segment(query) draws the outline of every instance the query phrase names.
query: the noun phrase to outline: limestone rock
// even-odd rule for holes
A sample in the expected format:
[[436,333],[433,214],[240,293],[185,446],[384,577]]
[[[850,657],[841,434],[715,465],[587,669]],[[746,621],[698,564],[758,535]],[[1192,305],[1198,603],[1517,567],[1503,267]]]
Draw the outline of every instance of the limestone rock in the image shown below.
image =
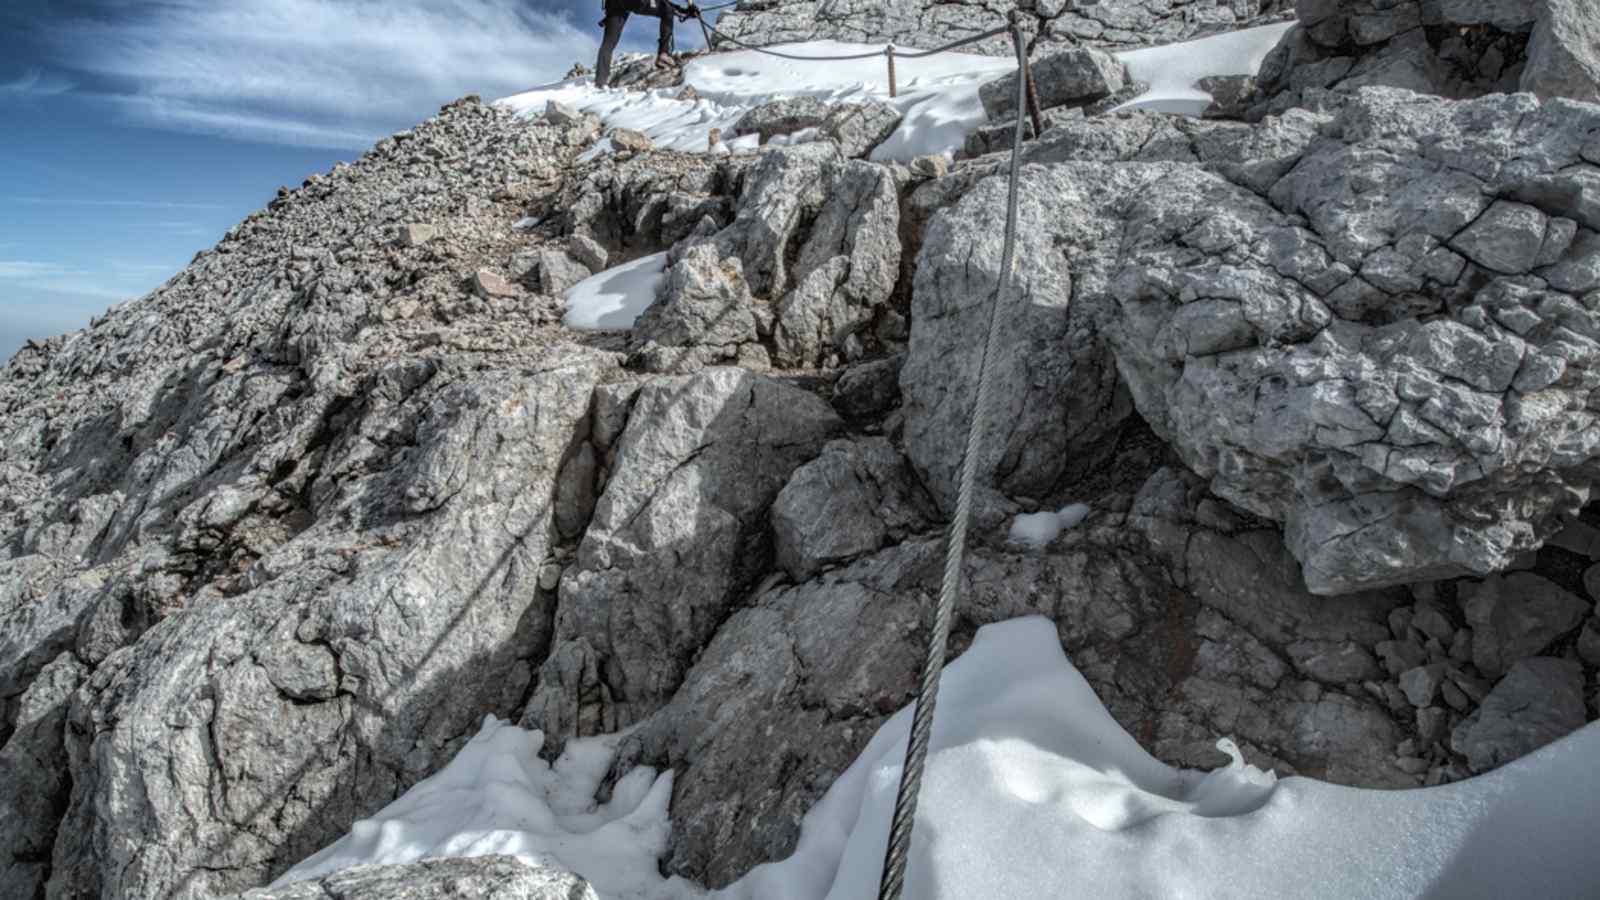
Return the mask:
[[[1054,52],[1034,58],[1031,67],[1040,109],[1088,104],[1116,93],[1122,89],[1126,80],[1126,73],[1123,64],[1108,53],[1090,48],[1073,48]],[[985,84],[980,89],[980,99],[990,121],[1000,121],[1014,117],[1017,111],[1016,105],[1018,74],[1014,72]]]
[[554,100],[549,100],[543,115],[545,121],[558,127],[570,127],[580,124],[584,118],[582,114],[567,104]]
[[1527,47],[1527,62],[1522,74],[1519,87],[1544,99],[1562,97],[1585,102],[1600,102],[1600,21],[1593,3],[1588,0],[1547,0],[1538,4],[1538,19]]
[[597,895],[585,880],[575,875],[552,869],[531,867],[509,856],[482,856],[478,857],[427,859],[405,865],[355,867],[321,878],[292,883],[283,887],[251,890],[223,900],[401,900],[588,900],[597,900]]
[[823,134],[838,143],[842,154],[848,159],[866,158],[897,129],[903,117],[901,111],[886,103],[876,100],[863,103],[848,103],[834,104],[829,108],[820,125]]
[[555,642],[524,720],[545,730],[552,740],[624,727],[655,711],[673,695],[694,651],[707,642],[761,562],[741,550],[762,532],[762,515],[795,468],[813,457],[841,424],[830,408],[814,395],[738,369],[714,368],[686,377],[653,379],[640,388],[625,430],[615,447],[616,460],[576,559],[561,581]]
[[608,268],[609,254],[606,249],[591,237],[581,234],[574,234],[569,240],[567,248],[568,255],[595,274]]
[[541,293],[552,296],[559,296],[570,288],[593,274],[590,270],[567,254],[558,250],[547,249],[537,252],[538,287]]
[[1472,714],[1457,727],[1450,738],[1453,751],[1466,756],[1472,771],[1483,772],[1521,757],[1581,727],[1586,719],[1582,669],[1576,662],[1542,657],[1518,661]]
[[1546,579],[1531,573],[1518,572],[1503,576],[1492,576],[1477,585],[1467,581],[1460,587],[1463,604],[1473,635],[1473,660],[1480,672],[1491,676],[1506,672],[1517,660],[1537,655],[1557,637],[1574,629],[1582,622],[1591,607],[1588,603]]
[[885,414],[895,407],[900,399],[899,374],[904,361],[904,354],[896,354],[889,357],[856,365],[843,372],[834,386],[833,405],[842,415],[853,419],[868,418]]
[[71,787],[64,743],[64,732],[70,698],[88,672],[71,654],[63,654],[40,671],[19,701],[14,720],[7,723],[11,734],[0,749],[0,832],[0,895],[11,897],[33,897],[43,894],[61,809],[66,803]]
[[932,509],[902,456],[882,437],[860,441],[837,441],[825,446],[820,457],[799,468],[774,501],[771,516],[778,564],[797,582],[805,581],[822,568],[870,553],[930,523]]
[[635,130],[623,128],[614,128],[607,135],[614,149],[621,152],[640,153],[654,149],[654,143],[649,137]]
[[830,106],[818,99],[810,97],[797,97],[777,100],[758,106],[743,114],[734,127],[734,135],[757,134],[761,143],[765,144],[775,135],[790,134],[811,128],[820,128],[828,117],[831,110]]
[[437,237],[438,231],[436,226],[428,224],[407,224],[401,226],[397,242],[406,247],[417,247],[427,243]]
[[691,247],[669,271],[656,301],[644,311],[636,322],[631,337],[641,364],[650,371],[687,371],[737,355],[739,345],[757,340],[752,298],[738,258],[720,259],[714,246],[703,244]]
[[473,288],[478,295],[485,300],[494,300],[514,298],[521,294],[516,286],[499,274],[490,270],[480,270],[473,276]]

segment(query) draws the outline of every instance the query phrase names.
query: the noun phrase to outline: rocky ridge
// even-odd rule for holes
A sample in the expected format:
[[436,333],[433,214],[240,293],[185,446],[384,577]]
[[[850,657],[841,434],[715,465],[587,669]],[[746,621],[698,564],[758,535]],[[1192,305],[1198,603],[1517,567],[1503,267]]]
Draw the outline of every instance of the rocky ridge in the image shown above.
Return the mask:
[[[670,870],[716,886],[792,849],[802,815],[891,712],[911,699],[976,362],[973,324],[994,287],[1004,190],[997,157],[907,167],[864,162],[830,141],[726,157],[689,156],[613,140],[620,153],[576,162],[606,129],[566,109],[525,122],[471,99],[280,196],[150,297],[116,308],[84,332],[27,346],[0,376],[0,895],[63,898],[213,897],[262,885],[444,764],[489,713],[567,738],[636,726],[615,763],[675,769]],[[1255,764],[1376,788],[1435,784],[1501,765],[1595,718],[1600,642],[1600,515],[1589,507],[1600,248],[1587,179],[1600,171],[1600,106],[1522,94],[1449,100],[1376,84],[1251,122],[1136,116],[1063,117],[1027,147],[1020,310],[1012,320],[953,652],[983,623],[1042,613],[1113,714],[1163,760],[1215,766],[1215,737],[1232,734]],[[578,881],[491,860],[352,872],[274,896],[376,896],[397,878],[426,890],[581,897]],[[562,329],[560,292],[576,278],[658,251],[671,263],[656,303],[629,335]],[[1038,553],[1003,543],[1006,517],[1071,500],[1090,504],[1089,519]]]

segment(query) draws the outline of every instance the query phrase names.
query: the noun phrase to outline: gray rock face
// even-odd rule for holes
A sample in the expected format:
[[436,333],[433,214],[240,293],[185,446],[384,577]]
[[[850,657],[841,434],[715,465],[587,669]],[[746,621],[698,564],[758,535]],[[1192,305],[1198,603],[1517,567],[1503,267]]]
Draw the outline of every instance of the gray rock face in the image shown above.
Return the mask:
[[777,303],[773,336],[776,363],[788,366],[818,365],[843,349],[851,336],[869,326],[877,312],[886,304],[898,280],[900,267],[899,202],[894,177],[883,168],[856,161],[847,162],[829,187],[827,200],[816,217],[793,270],[795,288]]
[[537,255],[538,279],[539,290],[546,295],[558,296],[593,274],[588,268],[561,250],[549,249],[540,251]]
[[[1043,109],[1065,106],[1083,106],[1121,91],[1127,79],[1124,66],[1109,53],[1085,47],[1057,50],[1032,60],[1032,70],[1039,106]],[[1016,96],[1019,73],[1013,72],[998,79],[985,83],[980,89],[980,99],[990,121],[1001,121],[1014,117],[1017,112]]]
[[805,581],[822,569],[878,550],[890,542],[897,542],[931,524],[933,509],[900,453],[884,438],[861,441],[836,441],[826,446],[818,458],[799,468],[775,499],[771,513],[777,563],[797,582]]
[[278,889],[257,889],[224,900],[492,900],[597,900],[594,891],[581,877],[555,870],[530,867],[511,857],[492,856],[463,859],[448,858],[422,860],[408,865],[355,867],[323,878],[294,883]]
[[1552,658],[1535,658],[1518,661],[1472,715],[1455,730],[1451,738],[1452,749],[1465,756],[1474,772],[1483,772],[1533,751],[1581,726],[1586,718],[1583,690],[1583,673],[1578,663]]
[[796,467],[814,457],[841,424],[831,409],[815,396],[739,369],[714,368],[686,378],[667,378],[645,384],[634,401],[627,426],[615,447],[615,464],[579,549],[576,564],[562,579],[555,642],[524,720],[555,738],[609,732],[633,723],[662,706],[679,686],[691,654],[709,640],[763,561],[750,553],[761,532],[761,516]]
[[[542,173],[572,158],[571,132],[463,101],[415,129],[382,142],[360,162],[314,178],[249,218],[157,293],[111,311],[87,331],[29,349],[0,375],[0,568],[0,733],[1,863],[6,895],[71,897],[200,898],[251,888],[285,869],[438,767],[485,714],[514,715],[549,644],[553,604],[531,578],[557,544],[552,512],[558,469],[584,439],[593,385],[617,371],[616,356],[565,343],[533,303],[476,296],[472,273],[502,267],[531,240],[508,226],[526,213],[506,187],[524,182],[552,190]],[[427,247],[396,247],[393,229],[400,215],[439,226]]]
[[1575,629],[1589,612],[1590,604],[1537,574],[1516,572],[1503,576],[1492,576],[1477,585],[1469,582],[1462,584],[1461,595],[1467,619],[1473,634],[1473,662],[1482,674],[1495,676],[1507,671],[1518,660],[1539,654],[1557,637]]
[[814,97],[796,97],[776,100],[756,107],[743,114],[734,127],[735,135],[757,134],[762,145],[767,143],[774,135],[791,134],[810,128],[820,128],[830,111],[829,105]]
[[[1024,8],[1028,19],[1039,21],[1036,50],[1085,43],[1097,46],[1124,47],[1171,43],[1208,33],[1245,27],[1275,15],[1282,4],[1252,0],[1101,0],[1095,3],[1072,3],[1056,0],[1022,3],[1004,0],[998,2],[914,0],[804,0],[782,4],[748,0],[721,14],[717,29],[743,41],[760,45],[821,39],[874,43],[894,42],[905,48],[931,48],[1004,25],[1012,8]],[[1013,52],[1009,38],[1003,35],[961,49],[1004,56]]]
[[12,732],[0,750],[0,822],[0,895],[19,898],[36,897],[44,892],[58,822],[70,794],[64,736],[69,701],[87,672],[71,654],[64,654],[43,668],[19,701],[14,719],[8,721]]
[[[1069,427],[1104,433],[1105,416],[1062,415],[1061,397],[1089,397],[1109,379],[1093,376],[1094,344],[1063,353],[1065,326],[1036,318],[1048,303],[1061,324],[1075,315],[1099,319],[1139,412],[1223,498],[1280,523],[1313,591],[1324,593],[1498,569],[1555,530],[1589,494],[1600,436],[1586,404],[1600,376],[1587,368],[1593,323],[1583,297],[1539,277],[1590,253],[1578,239],[1530,277],[1493,268],[1521,269],[1563,216],[1580,224],[1581,194],[1557,194],[1553,184],[1587,177],[1586,136],[1600,124],[1600,108],[1559,101],[1541,106],[1525,95],[1455,103],[1371,88],[1350,99],[1336,117],[1291,116],[1253,128],[1217,123],[1060,127],[1029,152],[1032,159],[1124,158],[1128,163],[1067,162],[1024,171],[1021,335],[1053,338],[1007,354],[1019,372],[1003,367],[993,464],[1002,490],[1033,494],[1059,477]],[[934,470],[953,454],[969,401],[957,336],[982,332],[975,315],[946,332],[940,316],[992,288],[1002,202],[1001,184],[981,184],[933,221],[918,264],[912,344],[905,372],[908,446],[930,484],[950,483]],[[1519,166],[1499,162],[1509,146],[1527,147]],[[1496,207],[1486,198],[1499,193],[1514,201]]]
[[1527,48],[1527,61],[1519,85],[1521,90],[1531,92],[1545,99],[1562,97],[1589,102],[1600,102],[1600,11],[1591,0],[1547,0],[1537,4],[1539,15]]
[[631,334],[636,347],[635,357],[644,369],[660,372],[687,372],[715,362],[736,358],[740,346],[758,339],[752,298],[738,258],[720,259],[714,246],[703,244],[689,248],[669,271],[658,299],[640,315]]
[[831,106],[821,125],[824,135],[837,143],[846,159],[866,158],[897,129],[903,117],[902,113],[891,105],[878,101],[871,101],[864,103],[835,104]]
[[1391,86],[1453,98],[1470,98],[1496,92],[1528,91],[1546,100],[1564,98],[1591,102],[1600,98],[1600,41],[1593,0],[1551,0],[1547,2],[1371,2],[1335,3],[1305,0],[1297,5],[1301,24],[1290,31],[1262,67],[1259,82],[1270,101],[1256,108],[1256,113],[1278,113],[1296,105],[1315,105],[1326,91],[1349,92],[1372,86]]

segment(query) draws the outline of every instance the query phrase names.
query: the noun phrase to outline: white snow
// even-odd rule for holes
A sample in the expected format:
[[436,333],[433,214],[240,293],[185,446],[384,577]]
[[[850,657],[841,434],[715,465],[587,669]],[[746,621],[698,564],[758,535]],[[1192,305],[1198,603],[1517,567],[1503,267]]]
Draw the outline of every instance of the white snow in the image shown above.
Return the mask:
[[1147,92],[1117,107],[1114,111],[1137,109],[1199,116],[1210,103],[1213,97],[1196,85],[1200,79],[1213,76],[1236,75],[1255,75],[1267,55],[1295,23],[1291,21],[1220,34],[1195,41],[1124,52],[1117,56],[1127,67],[1132,78],[1151,85]]
[[[1211,773],[1177,770],[1151,757],[1117,724],[1062,652],[1054,623],[1036,616],[987,626],[945,672],[913,842],[907,898],[1033,897],[1158,898],[1306,898],[1310,900],[1600,896],[1600,874],[1590,859],[1600,799],[1600,722],[1488,775],[1444,787],[1402,791],[1355,790],[1297,776],[1280,780],[1243,762],[1229,740],[1217,744],[1233,761]],[[589,877],[604,898],[680,900],[706,895],[688,882],[660,878],[655,858],[666,849],[671,775],[641,768],[622,779],[610,804],[590,802],[618,738],[575,740],[552,769],[535,758],[542,737],[491,719],[449,766],[280,879],[281,883],[361,863],[401,862],[429,856],[510,853],[531,863],[564,867]],[[805,818],[797,850],[788,860],[762,866],[715,896],[724,900],[851,900],[875,895],[910,716],[909,707],[889,719]]]
[[[632,129],[646,134],[659,147],[688,152],[742,152],[757,147],[751,138],[734,139],[731,129],[747,110],[779,98],[809,96],[831,103],[876,99],[896,106],[905,115],[898,129],[872,153],[872,159],[906,161],[925,154],[954,154],[971,132],[987,123],[978,95],[980,85],[1015,70],[1013,59],[957,52],[897,61],[898,97],[889,97],[883,46],[824,40],[774,46],[782,52],[809,57],[877,53],[869,59],[838,62],[803,62],[776,58],[748,50],[697,57],[684,66],[684,82],[695,89],[697,100],[678,99],[681,88],[634,91],[622,89],[595,90],[589,77],[566,80],[502,99],[499,103],[525,116],[542,116],[550,99],[599,116],[607,126]],[[1178,44],[1117,54],[1135,79],[1151,84],[1151,90],[1120,107],[1197,114],[1211,101],[1195,84],[1202,76],[1252,74],[1291,23],[1279,23]],[[721,128],[728,150],[710,150],[709,130]],[[587,160],[612,150],[604,138],[582,156]]]
[[567,310],[563,322],[569,327],[582,330],[630,329],[638,317],[654,301],[658,286],[665,276],[667,254],[661,251],[603,271],[573,286],[566,293]]
[[640,766],[617,782],[610,803],[595,805],[593,798],[624,734],[570,741],[553,766],[538,758],[544,736],[538,731],[526,731],[491,716],[485,718],[480,731],[443,770],[421,782],[371,818],[356,822],[348,835],[284,873],[273,886],[321,876],[352,866],[403,864],[426,858],[512,855],[529,864],[580,872],[609,900],[670,896],[688,898],[702,892],[680,879],[665,881],[657,872],[657,858],[666,851],[670,825],[666,816],[674,776]]
[[1073,503],[1053,512],[1048,510],[1030,514],[1021,514],[1015,517],[1008,534],[1009,541],[1036,549],[1044,547],[1056,539],[1062,531],[1077,526],[1090,514],[1090,507],[1081,503]]

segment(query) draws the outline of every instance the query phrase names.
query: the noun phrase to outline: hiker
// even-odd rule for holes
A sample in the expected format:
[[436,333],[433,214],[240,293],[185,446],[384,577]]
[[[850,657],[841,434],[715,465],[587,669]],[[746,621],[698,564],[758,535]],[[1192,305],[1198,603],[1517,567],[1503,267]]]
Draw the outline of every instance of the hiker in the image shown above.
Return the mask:
[[595,87],[604,88],[609,83],[612,58],[630,13],[658,17],[660,24],[659,28],[658,53],[654,63],[659,69],[678,65],[672,56],[673,40],[674,12],[668,0],[604,0],[604,18],[601,23],[604,33],[596,64]]

